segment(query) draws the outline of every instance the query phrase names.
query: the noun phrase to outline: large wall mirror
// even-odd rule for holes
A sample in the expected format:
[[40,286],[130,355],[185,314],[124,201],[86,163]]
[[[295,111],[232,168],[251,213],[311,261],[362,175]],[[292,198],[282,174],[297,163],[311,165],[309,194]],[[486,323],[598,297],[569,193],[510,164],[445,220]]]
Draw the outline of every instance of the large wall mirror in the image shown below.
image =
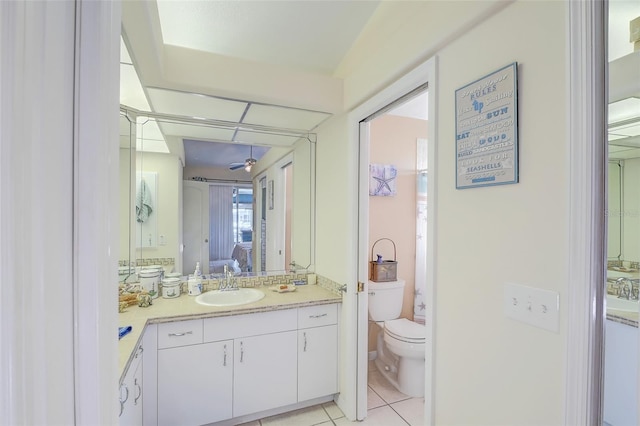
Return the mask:
[[[131,274],[128,266],[163,265],[165,269],[187,274],[192,273],[199,261],[201,271],[206,274],[220,273],[225,265],[238,274],[280,273],[294,271],[312,271],[314,267],[315,221],[315,135],[286,129],[239,127],[226,122],[142,111],[121,105],[120,170],[120,277],[123,281]],[[226,140],[219,135],[236,133],[243,131],[243,139]]]
[[[640,228],[640,151],[640,51],[633,49],[633,43],[630,43],[629,22],[638,16],[638,2],[614,1],[609,3],[608,64],[609,91],[608,118],[608,150],[609,154],[608,173],[608,204],[607,208],[608,232],[608,240],[607,255],[610,266],[623,267],[635,270],[640,260],[640,240],[638,236]],[[610,272],[611,278],[619,276]]]

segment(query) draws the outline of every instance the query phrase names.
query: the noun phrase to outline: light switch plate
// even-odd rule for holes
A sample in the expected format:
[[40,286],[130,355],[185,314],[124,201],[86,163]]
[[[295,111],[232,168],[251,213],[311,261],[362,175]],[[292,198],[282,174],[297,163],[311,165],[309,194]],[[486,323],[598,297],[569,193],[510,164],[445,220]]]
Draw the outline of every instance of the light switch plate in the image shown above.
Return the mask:
[[504,312],[507,317],[541,328],[551,331],[558,332],[559,326],[559,293],[552,291],[517,284],[507,283],[504,287]]

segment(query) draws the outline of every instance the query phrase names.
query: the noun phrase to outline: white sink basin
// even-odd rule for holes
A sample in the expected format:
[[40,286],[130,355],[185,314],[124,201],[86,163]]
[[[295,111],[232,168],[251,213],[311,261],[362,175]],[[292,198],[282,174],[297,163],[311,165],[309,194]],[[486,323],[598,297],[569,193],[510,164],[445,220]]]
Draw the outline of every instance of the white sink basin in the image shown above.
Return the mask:
[[613,310],[627,312],[639,312],[639,305],[638,301],[634,300],[630,300],[619,298],[613,295],[607,295],[607,310]]
[[196,302],[202,305],[211,306],[233,306],[251,303],[262,299],[265,295],[262,291],[252,288],[241,288],[237,290],[227,290],[223,291],[217,290],[206,292],[196,297]]
[[632,274],[625,272],[613,270],[607,270],[607,279],[629,278],[631,278]]

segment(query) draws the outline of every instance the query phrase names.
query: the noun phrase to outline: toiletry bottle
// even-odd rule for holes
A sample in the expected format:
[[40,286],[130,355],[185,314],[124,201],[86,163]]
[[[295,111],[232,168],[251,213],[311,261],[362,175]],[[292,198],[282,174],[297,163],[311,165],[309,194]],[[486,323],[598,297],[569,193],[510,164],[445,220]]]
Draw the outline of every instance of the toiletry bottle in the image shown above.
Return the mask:
[[196,268],[194,272],[194,277],[200,277],[201,275],[200,267],[200,263],[199,260],[196,264]]

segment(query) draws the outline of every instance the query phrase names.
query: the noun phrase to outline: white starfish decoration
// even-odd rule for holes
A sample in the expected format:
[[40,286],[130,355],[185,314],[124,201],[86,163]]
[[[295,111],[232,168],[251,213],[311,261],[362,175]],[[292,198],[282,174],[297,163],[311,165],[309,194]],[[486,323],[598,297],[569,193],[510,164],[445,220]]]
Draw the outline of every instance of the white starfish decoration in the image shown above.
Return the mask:
[[375,191],[375,194],[380,194],[384,187],[391,195],[392,191],[389,183],[392,181],[396,178],[396,176],[388,177],[387,179],[386,174],[386,169],[383,169],[383,173],[382,177],[374,176],[373,177],[378,183],[378,185]]

